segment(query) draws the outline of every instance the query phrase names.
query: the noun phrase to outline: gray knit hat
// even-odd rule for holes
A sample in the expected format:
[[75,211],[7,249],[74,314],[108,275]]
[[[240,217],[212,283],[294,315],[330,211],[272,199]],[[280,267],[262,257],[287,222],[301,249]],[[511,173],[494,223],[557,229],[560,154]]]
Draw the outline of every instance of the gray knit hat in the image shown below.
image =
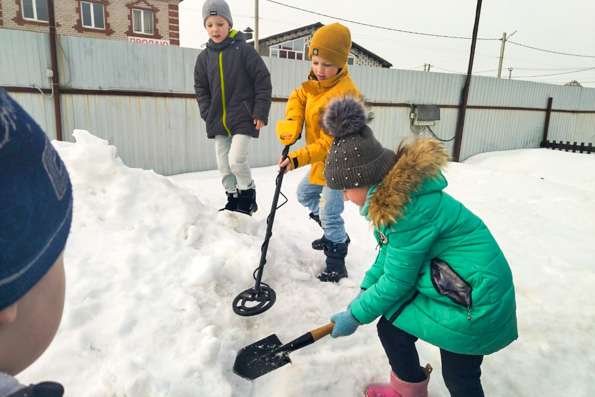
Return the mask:
[[226,19],[229,23],[230,27],[234,26],[233,25],[233,20],[231,14],[230,9],[227,3],[223,0],[206,0],[203,6],[202,10],[203,22],[203,26],[206,22],[206,19],[210,16],[220,16]]
[[342,97],[329,102],[321,120],[324,129],[335,137],[325,163],[325,177],[328,187],[338,190],[369,186],[379,183],[386,175],[396,162],[396,154],[391,150],[384,148],[375,138],[372,131],[367,124],[369,118],[365,106],[361,100],[353,97]]

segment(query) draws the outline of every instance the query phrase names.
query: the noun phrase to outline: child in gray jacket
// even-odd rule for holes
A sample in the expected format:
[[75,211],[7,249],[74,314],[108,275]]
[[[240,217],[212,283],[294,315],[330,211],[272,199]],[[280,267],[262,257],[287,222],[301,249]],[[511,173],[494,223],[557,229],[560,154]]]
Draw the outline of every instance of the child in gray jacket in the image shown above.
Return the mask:
[[223,209],[240,212],[250,215],[257,210],[255,184],[252,177],[248,161],[249,145],[252,138],[258,138],[260,129],[267,124],[271,101],[272,90],[270,74],[262,59],[252,46],[246,43],[242,33],[232,29],[233,23],[229,7],[224,0],[206,0],[203,6],[203,22],[209,36],[207,48],[198,55],[195,67],[195,89],[201,116],[206,125],[208,139],[215,139],[217,164],[222,178],[222,183],[227,195],[228,202]]

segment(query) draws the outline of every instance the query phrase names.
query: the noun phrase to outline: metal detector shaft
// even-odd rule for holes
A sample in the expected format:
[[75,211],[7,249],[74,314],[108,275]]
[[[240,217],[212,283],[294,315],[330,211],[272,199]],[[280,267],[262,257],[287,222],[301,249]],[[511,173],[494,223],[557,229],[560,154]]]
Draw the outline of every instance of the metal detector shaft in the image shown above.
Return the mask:
[[[285,169],[280,169],[276,179],[276,186],[271,207],[270,213],[267,219],[267,226],[264,241],[261,247],[261,256],[258,271],[256,277],[255,289],[258,293],[260,286],[268,249],[269,241],[272,235],[272,229],[277,208],[283,178],[285,173]],[[282,152],[282,159],[286,159],[288,156],[290,145],[286,145]]]

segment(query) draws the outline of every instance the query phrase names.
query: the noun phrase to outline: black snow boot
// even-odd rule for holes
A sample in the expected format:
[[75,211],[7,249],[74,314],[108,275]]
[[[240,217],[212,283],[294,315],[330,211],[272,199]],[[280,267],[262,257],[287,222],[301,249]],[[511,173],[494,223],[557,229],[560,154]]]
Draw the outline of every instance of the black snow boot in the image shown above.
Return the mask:
[[[329,240],[323,235],[321,238],[314,240],[311,244],[313,249],[316,250],[324,250],[325,248],[328,244],[332,244],[333,243]],[[349,245],[350,241],[350,239],[348,235],[347,234],[347,239],[345,243],[345,244]]]
[[258,207],[256,201],[256,192],[254,188],[250,189],[244,190],[239,190],[238,205],[236,211],[244,213],[248,215],[252,215],[253,213],[257,211]]
[[230,211],[237,211],[238,205],[238,193],[237,191],[232,193],[226,192],[227,198],[227,202],[225,206],[218,211],[221,211],[227,210]]
[[338,282],[339,280],[348,276],[347,270],[345,266],[345,259],[348,249],[348,242],[342,243],[334,243],[329,241],[329,242],[324,248],[324,252],[326,256],[326,267],[324,271],[320,273],[317,277],[321,282]]

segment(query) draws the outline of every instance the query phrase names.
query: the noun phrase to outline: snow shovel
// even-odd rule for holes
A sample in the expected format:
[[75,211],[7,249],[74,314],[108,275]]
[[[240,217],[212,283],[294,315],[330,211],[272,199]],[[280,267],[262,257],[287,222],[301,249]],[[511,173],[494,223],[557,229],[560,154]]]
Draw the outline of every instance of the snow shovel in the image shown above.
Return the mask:
[[289,353],[311,344],[331,333],[335,323],[332,322],[323,326],[310,331],[302,335],[289,343],[283,345],[275,333],[241,349],[238,353],[234,363],[233,372],[241,377],[249,380],[253,380],[259,377],[290,363]]

